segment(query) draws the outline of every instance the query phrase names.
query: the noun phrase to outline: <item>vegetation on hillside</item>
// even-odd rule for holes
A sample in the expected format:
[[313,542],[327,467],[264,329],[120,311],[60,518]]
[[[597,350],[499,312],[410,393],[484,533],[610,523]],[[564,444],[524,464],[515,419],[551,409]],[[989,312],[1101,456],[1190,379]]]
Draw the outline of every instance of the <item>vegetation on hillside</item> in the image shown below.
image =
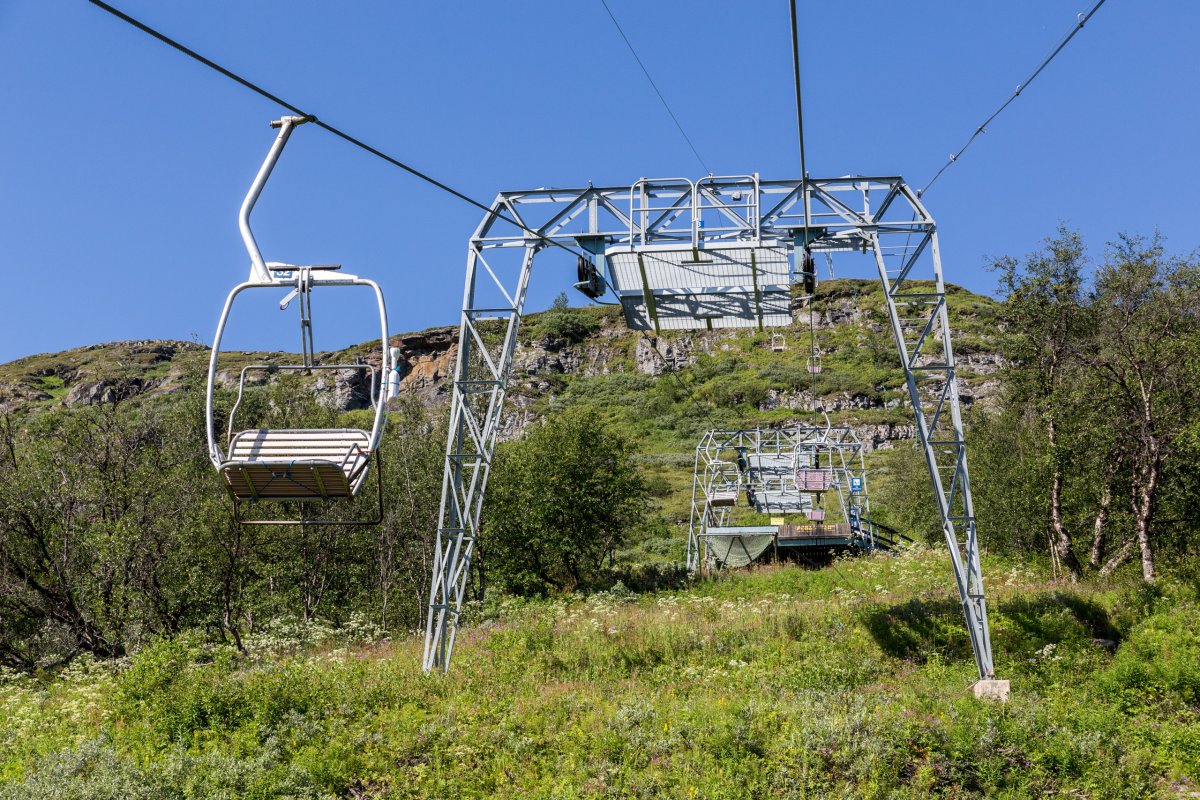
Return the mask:
[[[894,431],[912,423],[904,382],[888,337],[879,287],[863,281],[828,281],[810,306],[816,324],[788,328],[789,350],[770,351],[767,332],[670,333],[655,337],[621,329],[614,309],[554,307],[521,330],[530,366],[514,375],[511,396],[528,427],[498,449],[452,675],[421,677],[418,658],[443,474],[444,412],[410,396],[391,409],[384,451],[385,524],[342,529],[238,526],[205,453],[200,346],[94,347],[66,356],[37,356],[0,367],[0,380],[29,394],[0,421],[0,797],[649,797],[1188,796],[1200,778],[1200,625],[1197,621],[1200,437],[1194,388],[1200,369],[1200,276],[1194,259],[1169,256],[1160,239],[1121,238],[1093,270],[1079,239],[1066,229],[1025,260],[999,259],[1003,303],[953,288],[947,295],[965,395],[971,470],[999,672],[1016,683],[1008,706],[980,706],[963,693],[974,671],[921,455]],[[874,515],[929,545],[900,557],[838,562],[828,569],[769,568],[690,583],[678,568],[689,509],[694,445],[703,430],[808,421],[814,394],[859,429],[889,431],[869,460]],[[339,411],[303,376],[287,375],[250,387],[238,413],[246,426],[362,426],[366,411]],[[80,398],[83,377],[110,380],[111,395]],[[826,369],[815,377],[805,368],[811,336]],[[349,517],[369,513],[367,498],[328,510]],[[218,413],[228,413],[234,393],[218,389]]]
[[1185,797],[1195,790],[1200,759],[1200,641],[1195,574],[1169,574],[1153,589],[1129,581],[1064,588],[1018,562],[988,558],[996,655],[1015,688],[1007,704],[979,703],[966,688],[975,671],[941,553],[922,548],[904,555],[842,561],[833,569],[767,568],[702,582],[690,590],[635,596],[622,590],[529,603],[496,597],[479,608],[458,642],[455,667],[447,677],[422,676],[416,636],[378,641],[379,629],[357,622],[340,629],[275,621],[247,640],[245,654],[192,636],[162,639],[124,662],[79,660],[53,682],[8,674],[0,687],[0,797],[13,799],[254,797],[525,798],[670,797],[674,798]]

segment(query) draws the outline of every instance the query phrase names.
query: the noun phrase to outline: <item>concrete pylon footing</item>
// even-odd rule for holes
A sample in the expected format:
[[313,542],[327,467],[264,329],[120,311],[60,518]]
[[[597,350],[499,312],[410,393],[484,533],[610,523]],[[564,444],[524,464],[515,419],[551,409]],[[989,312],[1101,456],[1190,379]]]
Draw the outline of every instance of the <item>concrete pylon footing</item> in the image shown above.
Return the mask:
[[991,680],[979,680],[972,685],[974,696],[978,699],[1006,701],[1010,692],[1010,682],[1006,680],[989,679]]

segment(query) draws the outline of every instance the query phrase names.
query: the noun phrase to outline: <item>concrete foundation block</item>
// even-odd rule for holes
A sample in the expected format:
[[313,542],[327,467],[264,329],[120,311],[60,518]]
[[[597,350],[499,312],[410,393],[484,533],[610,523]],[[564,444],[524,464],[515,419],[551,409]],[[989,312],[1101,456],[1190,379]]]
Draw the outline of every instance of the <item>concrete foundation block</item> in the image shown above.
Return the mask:
[[989,679],[991,680],[980,680],[973,684],[973,689],[974,695],[977,699],[990,700],[994,700],[1002,702],[1006,701],[1010,692],[1010,682],[1006,680]]

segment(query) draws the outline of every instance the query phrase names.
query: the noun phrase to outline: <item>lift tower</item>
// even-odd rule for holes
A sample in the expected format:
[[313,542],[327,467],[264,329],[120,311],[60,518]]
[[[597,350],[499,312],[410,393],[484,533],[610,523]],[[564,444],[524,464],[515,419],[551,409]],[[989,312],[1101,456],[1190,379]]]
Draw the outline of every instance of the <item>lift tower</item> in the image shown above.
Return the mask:
[[791,323],[792,285],[812,283],[812,254],[857,252],[873,256],[907,387],[980,678],[995,678],[937,228],[918,196],[900,177],[847,177],[824,179],[763,180],[757,175],[639,180],[630,187],[529,190],[500,193],[470,240],[444,472],[438,537],[434,558],[424,657],[426,671],[448,668],[502,414],[520,322],[535,258],[560,259],[561,248],[547,248],[550,241],[579,249],[577,288],[593,297],[614,293],[630,328],[647,332],[734,327],[763,329]]

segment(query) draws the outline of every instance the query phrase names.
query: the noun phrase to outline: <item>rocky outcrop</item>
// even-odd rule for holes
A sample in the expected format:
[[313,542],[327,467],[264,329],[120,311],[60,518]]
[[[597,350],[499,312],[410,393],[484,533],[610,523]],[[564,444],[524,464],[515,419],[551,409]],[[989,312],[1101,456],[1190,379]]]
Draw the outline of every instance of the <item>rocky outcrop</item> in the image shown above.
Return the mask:
[[46,402],[53,399],[50,394],[23,383],[5,383],[0,383],[0,413],[6,413]]
[[[820,407],[829,413],[855,410],[899,408],[902,404],[899,399],[886,400],[862,394],[853,394],[844,392],[830,395],[823,395],[820,399]],[[759,411],[770,411],[781,409],[801,411],[813,409],[812,391],[807,391],[768,389],[766,397],[758,406]]]
[[365,409],[371,407],[371,383],[369,370],[342,369],[318,373],[313,390],[318,396],[319,400],[326,405],[342,411]]
[[916,440],[916,425],[909,423],[885,423],[881,424],[855,425],[854,429],[863,444],[865,453],[880,449],[888,449],[893,447],[899,442]]
[[151,382],[138,378],[126,378],[124,379],[105,379],[97,381],[82,381],[75,384],[70,388],[63,400],[65,406],[84,405],[101,405],[126,400],[143,393]]
[[177,390],[182,371],[172,363],[182,355],[197,355],[207,351],[206,347],[194,343],[168,340],[134,340],[89,345],[55,354],[43,354],[27,357],[3,366],[7,374],[0,378],[0,410],[15,410],[32,405],[52,405],[56,400],[66,406],[95,405],[118,402],[149,393],[162,394]]
[[457,355],[457,328],[439,328],[392,338],[391,344],[400,350],[400,392],[420,395],[424,401],[431,402],[448,391],[448,381],[452,376]]
[[696,362],[698,351],[703,352],[703,348],[698,347],[697,337],[687,335],[669,341],[657,336],[644,335],[638,339],[635,352],[635,360],[637,371],[643,374],[656,376],[668,371],[675,371],[690,366]]
[[123,357],[130,358],[142,357],[137,361],[154,363],[160,361],[173,359],[182,352],[197,352],[209,350],[205,345],[177,340],[151,340],[128,340],[93,344],[62,352],[59,356],[68,356],[75,353],[92,353],[98,351],[110,351]]
[[[631,332],[615,314],[597,314],[592,321],[599,326],[581,341],[553,335],[534,318],[526,321],[515,354],[501,437],[512,438],[539,421],[547,399],[564,390],[570,379],[626,372],[655,377],[693,367],[703,356],[747,349],[747,330]],[[139,340],[87,346],[55,355],[33,356],[7,366],[0,374],[0,409],[53,405],[94,405],[172,391],[184,385],[183,375],[204,370],[208,349],[202,345],[180,341]],[[432,407],[445,406],[458,356],[457,327],[441,327],[392,337],[390,345],[399,349],[400,391]],[[857,324],[856,339],[861,346],[892,347],[877,298],[855,297],[850,290],[836,287],[812,307],[812,326],[818,330]],[[970,335],[956,351],[960,372],[960,394],[964,407],[991,403],[998,395],[1002,357],[987,348],[987,330],[967,326]],[[823,395],[820,400],[823,409],[844,418],[903,419],[908,402],[904,386],[891,385]],[[363,370],[348,369],[317,374],[309,385],[321,402],[340,410],[369,408],[370,379]],[[806,413],[814,406],[810,390],[769,383],[765,395],[756,394],[758,411]],[[859,433],[871,449],[913,437],[911,424],[864,424]],[[372,364],[384,381],[377,345],[366,344],[324,356],[327,362]],[[806,301],[795,301],[795,326],[781,330],[792,350],[807,350],[809,307]],[[218,386],[235,388],[241,372],[234,358],[217,376]],[[747,373],[761,384],[767,374],[761,355],[746,358]],[[825,336],[825,346],[854,346],[855,338]],[[247,385],[258,385],[275,379],[265,372],[250,372]],[[787,354],[788,370],[803,369],[803,357]],[[921,387],[932,398],[940,388],[931,381]],[[271,359],[269,354],[245,354],[256,359]]]

